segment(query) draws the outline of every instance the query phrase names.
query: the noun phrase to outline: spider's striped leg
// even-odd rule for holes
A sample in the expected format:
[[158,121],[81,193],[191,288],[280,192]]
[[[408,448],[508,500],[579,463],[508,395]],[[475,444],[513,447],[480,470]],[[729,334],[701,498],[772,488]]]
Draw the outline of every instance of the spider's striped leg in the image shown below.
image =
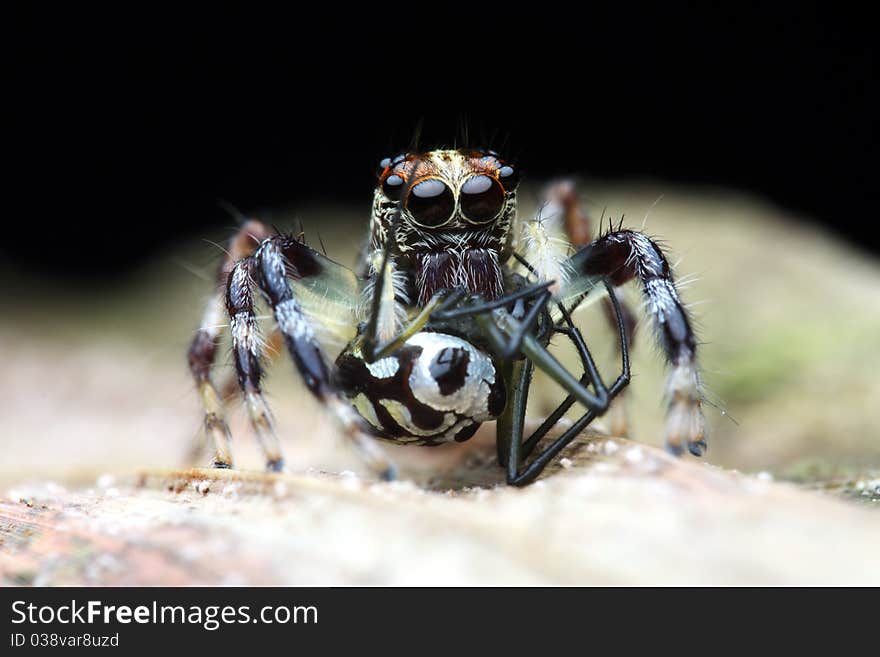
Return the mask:
[[[579,329],[573,323],[570,315],[564,308],[560,308],[564,325],[555,327],[555,331],[568,337],[578,352],[584,372],[580,380],[581,384],[585,386],[592,384],[595,390],[607,387],[595,367],[592,357]],[[624,321],[617,298],[613,297],[611,302],[612,310],[615,314],[621,343],[621,373],[609,391],[610,412],[615,406],[612,401],[620,396],[625,390],[630,377],[628,349],[626,345]],[[538,443],[569,409],[577,399],[570,393],[566,398],[544,421],[523,444],[523,458],[528,457],[534,450]],[[606,281],[605,285],[610,295],[613,289]],[[565,446],[568,441],[564,441],[557,450]],[[547,451],[555,449],[552,444]],[[540,462],[541,455],[535,461]],[[571,434],[572,439],[577,434]]]
[[[618,322],[622,322],[623,329],[617,345],[617,354],[622,355],[622,349],[632,350],[637,322],[636,316],[616,288],[609,288],[607,297],[602,299],[605,315],[611,327],[617,330]],[[606,415],[611,436],[627,437],[629,432],[629,426],[627,409],[628,405],[628,396],[624,388]],[[616,309],[613,301],[617,302]]]
[[[232,353],[241,393],[245,401],[251,422],[267,460],[267,470],[276,472],[283,470],[283,459],[270,412],[261,390],[261,380],[263,376],[263,357],[264,349],[254,309],[253,281],[255,258],[251,256],[237,262],[228,276],[226,296],[226,306],[232,338]],[[270,237],[264,244],[274,239]]]
[[[264,367],[273,363],[279,356],[284,348],[284,344],[283,337],[276,327],[264,338],[262,354],[262,360]],[[224,403],[228,403],[238,397],[241,393],[240,385],[238,381],[237,372],[233,372],[223,380],[218,389],[221,397]]]
[[[542,214],[547,215],[555,214],[559,216],[565,233],[572,246],[579,249],[589,244],[593,238],[593,228],[591,219],[583,207],[574,182],[570,180],[562,180],[548,186],[544,193],[545,203]],[[605,315],[611,328],[616,331],[618,327],[618,317],[610,295],[616,295],[618,300],[618,310],[622,316],[625,328],[625,346],[632,350],[637,322],[637,317],[617,290],[610,290],[608,297],[602,299]],[[627,408],[627,400],[624,388],[606,415],[612,435],[625,437],[628,433]],[[579,303],[575,303],[567,309],[572,313]],[[624,346],[624,342],[618,342],[618,354]]]
[[629,230],[620,230],[604,235],[570,258],[569,265],[578,275],[590,277],[607,277],[616,287],[636,278],[641,283],[648,313],[653,321],[657,338],[672,369],[667,381],[668,404],[665,437],[667,448],[674,453],[681,453],[685,445],[691,453],[700,456],[705,448],[705,422],[701,408],[701,383],[696,357],[697,342],[688,313],[678,295],[667,259],[657,245],[643,233]]
[[[206,433],[213,446],[214,455],[212,465],[222,469],[232,467],[232,457],[229,445],[231,434],[225,419],[223,402],[211,379],[211,370],[215,361],[218,341],[221,331],[220,327],[224,321],[222,297],[218,294],[211,299],[203,317],[201,325],[189,348],[188,355],[189,367],[197,385],[204,411],[204,425]],[[201,452],[201,444],[194,444],[191,453],[191,458],[196,459]]]
[[[369,434],[369,430],[359,415],[340,393],[333,382],[327,356],[319,343],[313,326],[294,295],[287,276],[296,278],[305,274],[315,263],[311,250],[295,240],[279,237],[266,240],[260,247],[254,257],[240,265],[248,268],[252,262],[261,289],[272,307],[276,322],[289,352],[304,382],[313,395],[327,407],[339,421],[346,437],[350,440],[377,474],[388,481],[396,476],[396,469]],[[249,385],[255,361],[249,353],[243,353],[244,358],[236,360],[243,386]],[[230,280],[230,299],[236,275],[234,271]]]
[[[246,222],[230,241],[226,256],[219,267],[217,289],[209,301],[200,326],[189,348],[188,363],[197,386],[204,410],[204,424],[207,435],[211,441],[214,454],[213,467],[228,468],[232,466],[232,457],[229,445],[231,436],[225,417],[223,399],[212,382],[211,373],[215,362],[217,347],[222,330],[226,322],[224,311],[225,283],[236,261],[254,253],[260,242],[269,235],[268,229],[260,222],[251,220]],[[198,444],[192,451],[194,459],[202,448]]]

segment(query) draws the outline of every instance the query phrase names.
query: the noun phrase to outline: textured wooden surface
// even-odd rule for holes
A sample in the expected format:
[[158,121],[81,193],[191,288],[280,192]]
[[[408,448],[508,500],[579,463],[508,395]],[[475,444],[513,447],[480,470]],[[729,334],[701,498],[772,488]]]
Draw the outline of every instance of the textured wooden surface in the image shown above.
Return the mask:
[[268,584],[880,584],[880,514],[830,495],[722,470],[699,462],[675,459],[656,449],[628,441],[593,437],[570,449],[558,470],[522,491],[492,484],[498,470],[486,452],[474,451],[461,463],[420,482],[374,483],[352,474],[271,475],[202,469],[144,472],[121,478],[107,476],[90,488],[24,487],[0,504],[0,577],[6,584]]

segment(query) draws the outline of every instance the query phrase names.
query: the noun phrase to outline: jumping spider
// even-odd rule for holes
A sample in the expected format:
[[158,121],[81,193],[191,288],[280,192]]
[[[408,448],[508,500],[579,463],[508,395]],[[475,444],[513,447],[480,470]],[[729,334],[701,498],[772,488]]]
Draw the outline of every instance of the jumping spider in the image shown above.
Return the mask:
[[[189,352],[189,364],[205,406],[205,428],[213,440],[215,468],[233,467],[221,397],[209,378],[226,312],[238,382],[271,471],[281,470],[283,461],[261,387],[263,350],[254,309],[254,289],[259,290],[273,311],[277,329],[307,387],[339,420],[341,428],[383,478],[393,478],[394,467],[371,437],[407,444],[429,445],[470,439],[482,422],[497,420],[498,459],[511,485],[526,485],[625,389],[630,379],[629,348],[635,319],[617,295],[616,287],[636,278],[640,282],[657,337],[669,363],[666,446],[677,455],[685,446],[696,456],[705,448],[696,342],[687,312],[678,296],[666,258],[658,246],[643,233],[617,227],[591,241],[587,220],[569,183],[550,187],[548,203],[533,220],[516,220],[517,169],[493,151],[458,149],[403,154],[382,161],[373,200],[370,233],[356,273],[309,248],[301,239],[274,233],[260,222],[249,220],[234,238],[219,274],[224,287],[211,301]],[[603,380],[571,314],[593,288],[607,292],[606,311],[618,335],[621,372],[609,387]],[[534,367],[548,374],[568,395],[531,436],[524,437],[525,408]],[[571,341],[579,355],[584,374],[575,377],[547,349],[551,338],[558,333]],[[542,439],[576,401],[587,411],[529,461]],[[550,214],[561,217],[563,229],[554,231]]]

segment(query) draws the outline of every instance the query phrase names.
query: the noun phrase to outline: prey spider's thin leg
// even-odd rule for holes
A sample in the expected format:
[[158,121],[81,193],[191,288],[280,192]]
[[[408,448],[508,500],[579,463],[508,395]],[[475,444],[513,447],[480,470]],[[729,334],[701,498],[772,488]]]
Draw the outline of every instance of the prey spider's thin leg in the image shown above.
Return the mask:
[[[547,186],[544,192],[544,214],[554,215],[559,218],[568,241],[576,250],[589,244],[593,238],[593,222],[584,208],[573,180],[560,180]],[[617,316],[610,300],[616,296],[620,302],[619,306],[626,325],[626,346],[632,349],[637,320],[635,315],[625,301],[619,297],[619,292],[611,289],[608,297],[602,299],[605,316],[611,328],[617,330]],[[611,407],[606,415],[613,435],[622,436],[627,435],[627,419],[625,390]],[[572,313],[586,297],[585,293],[576,297],[567,309]]]
[[[508,473],[508,484],[521,486],[530,483],[540,474],[549,462],[559,454],[599,414],[596,410],[590,409],[557,438],[517,475],[511,478]],[[610,296],[611,304],[616,317],[621,345],[621,372],[607,392],[609,403],[621,394],[628,384],[631,376],[628,350],[626,342],[626,330],[625,321],[619,301],[615,296]],[[570,394],[564,403],[543,423],[523,445],[523,451],[530,454],[537,443],[573,403],[573,399]],[[613,288],[606,279],[604,283],[610,295]],[[590,354],[582,340],[585,355]],[[566,319],[570,324],[570,316],[564,312]]]
[[[591,393],[583,384],[583,380],[577,381],[533,336],[526,334],[522,340],[522,350],[527,359],[521,367],[522,371],[513,370],[512,399],[499,422],[497,442],[500,462],[507,467],[507,482],[516,486],[530,481],[540,472],[552,456],[542,460],[539,468],[533,470],[531,464],[526,471],[531,473],[529,479],[523,480],[519,470],[524,453],[523,446],[523,429],[525,409],[531,378],[531,369],[536,366],[556,381],[575,399],[588,408],[590,417],[582,426],[586,426],[592,419],[606,410],[610,396],[601,381],[592,359],[588,359],[588,375],[594,386],[596,394]],[[475,319],[497,352],[504,352],[509,339],[488,315],[480,315]],[[495,315],[512,331],[517,331],[518,323],[499,309]],[[577,434],[565,433],[565,437],[568,442]]]
[[[568,327],[562,331],[575,343],[585,371],[579,382],[529,334],[523,338],[523,353],[527,356],[528,376],[516,377],[516,371],[512,374],[514,397],[499,422],[498,429],[499,462],[506,466],[508,483],[522,486],[537,477],[547,464],[595,418],[606,410],[610,401],[620,394],[629,381],[629,358],[625,343],[622,349],[622,371],[610,389],[606,387],[591,355],[578,329],[574,326],[568,313],[562,310]],[[532,362],[569,392],[568,397],[527,440],[523,441],[523,422]],[[531,454],[538,442],[556,423],[576,400],[588,407],[588,412],[554,441],[520,472],[520,461]],[[480,316],[477,321],[497,351],[503,351],[507,345],[505,334],[491,318]],[[617,317],[621,340],[625,340],[625,329],[618,299],[614,298],[612,304]],[[495,317],[501,324],[516,330],[518,323],[500,310]],[[591,394],[587,388],[591,384],[596,394]],[[605,281],[608,292],[613,288]]]
[[[599,374],[598,383],[591,379],[591,372],[597,372],[595,365],[590,365],[593,361],[592,356],[579,330],[573,323],[569,313],[559,304],[563,319],[566,324],[565,328],[557,327],[554,331],[566,335],[576,348],[584,370],[580,383],[585,386],[592,384],[595,391],[600,385],[603,389],[605,385]],[[544,421],[523,444],[523,458],[528,457],[534,450],[538,443],[569,409],[576,401],[575,395],[569,394],[565,399]]]
[[[616,322],[620,343],[621,371],[614,383],[609,390],[609,397],[618,399],[625,390],[631,377],[629,350],[626,340],[627,334],[626,318],[619,300],[616,296],[611,296],[610,303]],[[559,406],[524,443],[523,448],[524,457],[530,455],[538,443],[574,403],[576,399],[570,394]],[[579,330],[573,325],[570,315],[566,310],[562,309],[563,318],[569,326],[566,332],[572,340],[581,357],[582,362],[585,367],[585,373],[581,381],[585,384],[591,382],[586,364],[591,357]],[[613,292],[614,288],[606,280],[604,283],[609,295]]]
[[[637,325],[637,318],[625,300],[620,298],[619,290],[608,285],[608,296],[602,300],[605,316],[612,328],[618,328],[622,326],[621,340],[618,344],[620,355],[624,356],[624,350],[631,350],[634,343],[635,332]],[[617,400],[610,408],[606,416],[611,434],[620,437],[628,437],[629,423],[627,415],[627,406],[628,394],[624,388],[619,395]]]
[[[465,289],[440,290],[434,294],[417,315],[393,336],[380,343],[377,335],[381,316],[390,312],[394,299],[393,285],[389,284],[390,270],[390,247],[383,248],[382,263],[375,276],[370,303],[370,313],[363,342],[363,354],[367,362],[373,362],[387,355],[423,328],[432,319],[443,321],[464,316],[471,316],[504,306],[517,300],[540,294],[552,283],[542,283],[524,288],[489,302],[482,301],[459,308],[453,308],[467,293]],[[534,322],[544,303],[538,303],[533,314],[529,316],[524,330],[528,330]],[[517,341],[514,351],[519,349]]]
[[[520,486],[528,484],[540,474],[549,462],[553,460],[559,453],[563,449],[580,434],[582,430],[601,413],[591,409],[575,422],[562,434],[558,437],[518,474],[512,479],[508,477],[508,484]],[[624,388],[628,381],[619,378],[608,391],[609,400],[614,399]]]
[[[386,312],[394,293],[386,283],[389,272],[389,251],[386,247],[383,253],[383,262],[380,269],[376,274],[370,308],[370,314],[363,344],[363,354],[367,362],[373,362],[387,355],[423,328],[432,319],[443,321],[464,316],[471,316],[501,307],[520,299],[524,299],[544,292],[551,283],[542,283],[524,288],[489,302],[482,301],[459,308],[453,308],[467,293],[465,289],[441,290],[436,292],[415,318],[393,336],[379,344],[377,336],[380,315]],[[539,303],[528,318],[524,331],[529,329],[539,313],[544,303]],[[513,351],[517,351],[520,345],[516,342]],[[383,305],[383,297],[387,298]]]
[[631,371],[629,351],[629,346],[627,340],[629,334],[627,324],[626,315],[624,311],[624,307],[616,295],[612,294],[614,289],[606,278],[604,284],[609,294],[610,302],[616,321],[618,332],[621,361],[621,372],[611,388],[618,388],[618,396],[624,390],[629,383],[631,378]]
[[450,310],[468,294],[466,290],[459,288],[450,291],[446,290],[439,290],[418,314],[394,337],[380,345],[365,342],[364,357],[367,362],[373,362],[387,355],[404,344],[408,339],[425,327],[430,320],[435,319],[441,321],[464,316],[471,316],[489,311],[520,299],[524,299],[545,292],[533,306],[524,318],[518,334],[507,346],[504,358],[513,357],[519,350],[523,335],[532,328],[550,295],[545,289],[551,284],[547,283],[525,288],[490,302],[481,302]]
[[374,441],[369,437],[367,428],[355,410],[341,395],[333,383],[326,355],[317,340],[312,326],[297,302],[287,278],[288,274],[296,276],[301,268],[310,258],[305,246],[294,240],[282,238],[272,238],[263,243],[253,258],[260,288],[266,296],[273,310],[276,322],[291,356],[306,385],[315,397],[328,407],[341,424],[345,435],[358,450],[370,466],[383,479],[393,479],[396,475],[395,467]]
[[[500,332],[494,333],[495,337],[493,341],[496,347],[496,356],[502,360],[508,360],[517,356],[521,351],[523,342],[528,334],[534,327],[541,313],[545,311],[545,305],[552,295],[549,291],[544,290],[527,312],[521,321],[511,320],[513,329],[508,337],[503,337]],[[491,322],[482,319],[477,321],[487,327],[491,326]],[[472,314],[481,315],[484,311],[480,309]],[[469,306],[463,310],[472,310]]]
[[262,222],[251,220],[246,222],[230,241],[228,249],[218,271],[218,288],[209,302],[198,330],[189,348],[188,355],[189,367],[197,385],[204,410],[204,425],[213,447],[213,466],[220,468],[232,467],[232,457],[229,445],[231,436],[225,417],[223,398],[218,392],[211,378],[211,372],[215,362],[218,343],[225,320],[224,314],[225,282],[236,261],[252,254],[262,240],[270,234]]
[[538,320],[539,316],[546,311],[545,306],[553,294],[546,290],[542,295],[540,295],[521,321],[515,330],[510,336],[510,340],[504,351],[499,354],[499,358],[506,359],[513,358],[519,354],[522,348],[523,342]]
[[526,359],[519,361],[505,361],[503,365],[503,374],[509,397],[507,405],[503,413],[498,419],[496,429],[496,444],[499,464],[506,468],[508,479],[516,476],[523,458],[522,449],[522,443],[527,402],[532,378],[533,368],[532,363]]
[[[599,392],[598,396],[591,395],[580,381],[575,380],[551,355],[552,362],[545,360],[546,350],[542,353],[533,347],[541,347],[528,335],[522,344],[528,357],[519,373],[514,370],[512,390],[513,397],[498,423],[498,440],[499,462],[506,466],[508,484],[521,486],[529,483],[541,473],[548,463],[592,421],[606,409],[608,404],[628,383],[628,378],[619,377],[611,389],[606,391],[593,364],[588,375]],[[559,381],[564,381],[572,397],[587,406],[588,412],[555,440],[520,472],[520,463],[524,456],[523,428],[525,409],[531,378],[533,356],[537,357],[537,366]],[[495,348],[504,348],[504,335],[490,319],[480,316],[477,321],[483,328]],[[561,414],[544,430],[544,434],[560,418]],[[535,440],[530,446],[534,450]]]
[[[589,373],[591,380],[595,383],[596,393],[591,393],[543,346],[531,335],[526,334],[523,338],[521,350],[523,355],[581,403],[589,409],[594,409],[601,414],[608,407],[607,391],[601,381],[594,363],[590,360],[588,364],[590,369]],[[507,347],[505,335],[492,319],[484,315],[479,315],[476,320],[492,342],[495,349],[501,352]],[[515,334],[520,324],[504,311],[498,310],[496,314],[496,320],[503,324],[509,335]]]
[[[656,335],[669,363],[673,369],[667,379],[668,406],[665,437],[667,448],[675,454],[681,453],[684,445],[694,455],[701,455],[705,447],[705,422],[701,408],[701,382],[696,357],[697,342],[687,311],[679,298],[668,262],[659,247],[644,234],[629,230],[619,230],[607,234],[582,249],[570,258],[568,266],[579,275],[591,277],[607,277],[612,285],[618,286],[636,278],[641,283],[648,311],[654,323]],[[618,311],[618,322],[625,338],[627,332]],[[611,297],[612,303],[618,303],[617,297]]]
[[[531,455],[538,443],[546,434],[562,417],[577,400],[573,395],[569,394],[566,398],[542,423],[533,433],[530,437],[523,442],[522,453],[523,459]],[[585,374],[580,380],[585,386],[589,383],[588,378]]]
[[434,313],[434,317],[439,320],[446,320],[459,317],[472,316],[483,313],[506,306],[514,301],[542,294],[553,283],[550,281],[523,287],[515,291],[491,301],[480,300],[480,301],[463,307],[449,310],[439,309]]

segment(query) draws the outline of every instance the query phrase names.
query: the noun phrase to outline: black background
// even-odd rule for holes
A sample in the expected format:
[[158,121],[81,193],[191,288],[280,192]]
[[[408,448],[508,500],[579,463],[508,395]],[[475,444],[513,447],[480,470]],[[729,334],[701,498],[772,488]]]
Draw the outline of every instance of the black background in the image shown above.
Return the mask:
[[470,5],[435,4],[408,7],[375,5],[362,17],[332,5],[328,16],[190,16],[105,13],[21,17],[7,46],[5,158],[3,257],[36,273],[97,278],[132,268],[175,240],[197,238],[232,222],[217,202],[222,198],[245,212],[315,200],[361,203],[367,213],[377,160],[407,146],[420,119],[423,147],[460,140],[460,125],[468,125],[472,144],[494,146],[518,161],[533,181],[574,171],[597,177],[626,177],[729,186],[752,191],[840,232],[857,245],[880,252],[876,215],[876,100],[872,22],[843,8],[772,9],[743,6],[709,10],[621,6],[613,11],[550,5],[529,10],[491,6],[483,17]]

